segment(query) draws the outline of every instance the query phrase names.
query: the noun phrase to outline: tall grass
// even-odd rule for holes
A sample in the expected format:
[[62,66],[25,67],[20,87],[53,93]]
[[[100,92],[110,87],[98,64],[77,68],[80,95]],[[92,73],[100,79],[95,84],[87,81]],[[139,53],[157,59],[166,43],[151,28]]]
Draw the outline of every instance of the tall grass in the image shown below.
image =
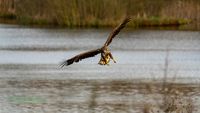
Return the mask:
[[15,15],[18,23],[27,24],[48,24],[64,26],[69,26],[73,27],[74,26],[85,27],[90,26],[94,27],[103,26],[113,26],[119,23],[120,20],[126,15],[130,15],[136,18],[135,21],[128,25],[133,26],[148,26],[180,24],[188,23],[190,19],[191,21],[196,20],[200,21],[200,18],[198,13],[200,10],[200,2],[197,0],[0,0],[0,14],[3,15],[10,14]]

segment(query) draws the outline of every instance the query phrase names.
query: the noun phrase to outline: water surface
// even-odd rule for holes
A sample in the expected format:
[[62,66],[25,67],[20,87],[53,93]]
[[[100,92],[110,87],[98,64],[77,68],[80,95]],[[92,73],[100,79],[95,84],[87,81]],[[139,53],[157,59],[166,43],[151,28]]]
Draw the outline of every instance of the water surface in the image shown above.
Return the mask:
[[[162,84],[150,85],[146,83],[146,81],[162,83],[165,71],[169,81],[177,83],[180,88],[185,87],[193,90],[181,90],[186,98],[192,96],[195,106],[199,106],[200,101],[199,97],[200,67],[200,33],[196,31],[153,30],[133,30],[125,29],[114,39],[110,46],[111,51],[117,62],[115,65],[112,61],[109,66],[101,66],[97,64],[100,57],[100,54],[92,58],[86,59],[76,64],[61,69],[59,65],[62,61],[87,50],[98,48],[102,46],[110,33],[111,29],[57,29],[31,28],[14,25],[0,25],[0,109],[0,113],[8,113],[12,112],[19,113],[27,113],[31,112],[44,113],[46,112],[51,113],[76,113],[74,112],[88,113],[101,112],[120,113],[124,112],[141,113],[142,107],[145,103],[153,104],[162,102],[162,93],[161,89]],[[196,112],[198,113],[199,108]]]
[[[22,73],[26,73],[27,69],[23,70],[24,65],[28,66],[37,65],[31,68],[31,69],[38,72],[36,66],[40,67],[43,72],[48,73],[60,74],[65,73],[66,78],[69,76],[74,75],[74,77],[79,77],[83,74],[83,79],[92,77],[93,78],[98,79],[99,75],[104,78],[122,78],[117,75],[123,75],[125,80],[128,76],[134,78],[134,77],[151,78],[151,76],[163,77],[163,71],[166,67],[170,76],[178,75],[176,77],[193,77],[198,78],[200,71],[200,33],[195,31],[181,31],[159,30],[123,30],[113,41],[110,46],[110,48],[117,62],[116,64],[111,63],[111,66],[101,66],[97,65],[100,55],[89,59],[84,60],[77,64],[67,67],[63,69],[59,69],[59,63],[66,59],[67,59],[82,52],[101,47],[106,40],[111,30],[112,29],[55,29],[35,28],[31,28],[14,25],[0,25],[0,63],[2,68],[6,64],[10,65],[15,64]],[[2,72],[13,71],[8,68],[3,68]],[[164,66],[168,61],[168,67]]]

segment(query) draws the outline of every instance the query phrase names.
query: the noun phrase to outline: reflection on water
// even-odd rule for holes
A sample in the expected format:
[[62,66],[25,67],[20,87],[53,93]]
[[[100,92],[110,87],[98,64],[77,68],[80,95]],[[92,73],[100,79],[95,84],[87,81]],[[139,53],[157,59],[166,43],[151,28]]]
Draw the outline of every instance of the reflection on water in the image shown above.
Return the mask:
[[[106,112],[121,113],[123,112],[140,113],[144,102],[153,103],[160,103],[162,100],[161,84],[151,85],[145,83],[144,81],[152,81],[155,79],[162,80],[164,73],[166,69],[169,80],[175,80],[178,85],[177,89],[181,89],[185,96],[192,95],[192,99],[199,96],[199,86],[191,84],[200,82],[200,33],[193,31],[175,31],[165,30],[161,31],[151,30],[123,30],[113,41],[110,47],[113,54],[118,63],[113,63],[109,66],[101,66],[97,64],[100,56],[84,60],[77,64],[72,65],[63,69],[59,68],[59,63],[63,60],[71,57],[81,52],[101,47],[112,29],[105,29],[101,30],[95,29],[51,29],[27,28],[20,26],[4,25],[0,25],[0,109],[0,113],[8,113],[12,112],[19,113],[28,113],[33,111],[39,113],[51,112],[56,113],[69,113],[78,112],[85,113]],[[200,102],[199,98],[193,103],[198,106]],[[38,98],[44,101],[38,104]],[[21,101],[17,105],[16,101]],[[170,56],[167,57],[167,51]],[[169,65],[166,67],[166,61]],[[30,97],[36,97],[36,101],[35,99]]]
[[[16,113],[28,113],[33,111],[39,113],[53,112],[64,113],[72,113],[76,112],[81,113],[97,113],[101,112],[110,113],[141,113],[145,103],[148,103],[155,106],[162,105],[163,99],[163,95],[162,85],[154,81],[154,83],[144,82],[140,82],[137,80],[103,80],[65,80],[34,80],[36,79],[28,80],[19,80],[14,79],[10,80],[1,80],[0,85],[5,87],[0,89],[0,111],[5,112],[9,111],[13,111]],[[195,98],[195,101],[192,103],[196,106],[199,106],[200,98],[195,96],[200,95],[199,89],[199,85],[177,84],[173,84],[176,92],[180,92],[182,97],[187,98]],[[199,109],[196,109],[194,113],[199,113]],[[167,85],[170,87],[171,83]],[[34,100],[30,100],[31,97]],[[38,100],[39,97],[42,100]]]
[[[80,50],[93,48],[97,48],[101,47],[104,42],[106,41],[107,37],[111,30],[107,30],[87,29],[84,30],[80,29],[52,29],[26,28],[14,26],[14,27],[10,26],[0,25],[0,49],[3,50],[71,50],[76,49]],[[165,50],[166,48],[174,50],[199,50],[200,46],[200,38],[199,40],[200,33],[193,31],[163,31],[145,30],[141,30],[131,31],[123,30],[116,39],[114,39],[111,45],[111,49],[124,50]]]
[[[170,76],[178,75],[180,77],[197,77],[200,73],[200,33],[193,31],[173,31],[165,30],[167,31],[143,30],[137,30],[133,31],[125,29],[114,39],[110,47],[112,52],[114,56],[117,61],[117,64],[110,63],[113,66],[100,67],[97,63],[100,56],[84,60],[77,64],[68,67],[64,69],[60,73],[67,73],[73,75],[83,75],[87,76],[100,75],[107,73],[111,73],[114,75],[119,75],[115,78],[123,74],[125,78],[129,76],[134,77],[145,77],[158,76],[162,77],[164,68],[167,51],[169,51],[169,57],[167,62],[169,62],[168,72]],[[27,28],[20,26],[4,25],[0,25],[0,64],[28,64],[36,64],[34,65],[41,64],[39,65],[45,64],[54,65],[54,67],[59,67],[59,63],[66,59],[71,57],[84,51],[92,49],[101,47],[107,38],[111,30],[109,29],[97,30],[99,29],[55,29],[33,28]],[[59,70],[55,69],[56,70],[47,70],[52,72],[56,72]]]

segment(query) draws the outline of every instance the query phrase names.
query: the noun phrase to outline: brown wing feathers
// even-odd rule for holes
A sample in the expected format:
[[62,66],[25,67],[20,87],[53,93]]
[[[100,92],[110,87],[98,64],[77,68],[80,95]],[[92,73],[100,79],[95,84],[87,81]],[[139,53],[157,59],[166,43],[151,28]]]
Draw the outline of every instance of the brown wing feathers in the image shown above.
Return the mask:
[[104,45],[104,46],[108,46],[112,41],[112,40],[121,30],[122,29],[126,26],[126,24],[132,19],[130,17],[126,17],[119,26],[118,26],[112,31]]
[[72,58],[67,60],[60,64],[62,65],[60,65],[61,67],[73,64],[74,62],[78,62],[82,60],[83,59],[90,57],[92,57],[100,53],[101,51],[101,49],[95,49],[97,50],[93,50],[83,53],[82,53],[73,57]]
[[[95,49],[97,50],[93,50],[80,54],[75,56],[70,59],[67,60],[60,64],[62,65],[60,65],[61,67],[70,65],[74,63],[74,62],[78,62],[83,59],[90,57],[92,57],[100,53],[101,53],[102,49]],[[131,19],[130,17],[126,17],[119,26],[118,26],[112,31],[104,45],[104,46],[108,46],[112,41],[113,38],[119,33],[121,29],[123,29],[130,20]]]

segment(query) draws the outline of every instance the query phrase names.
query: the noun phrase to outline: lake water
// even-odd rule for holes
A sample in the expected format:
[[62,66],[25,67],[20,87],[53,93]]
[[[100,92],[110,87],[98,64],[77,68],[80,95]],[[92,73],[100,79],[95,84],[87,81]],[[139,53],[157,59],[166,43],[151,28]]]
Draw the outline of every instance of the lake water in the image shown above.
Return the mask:
[[[110,46],[113,55],[117,62],[116,64],[111,63],[110,66],[101,66],[97,65],[100,55],[82,61],[78,63],[62,69],[59,68],[59,63],[79,53],[93,49],[100,48],[106,40],[111,29],[105,29],[101,30],[95,29],[51,29],[27,28],[22,26],[4,25],[0,25],[0,63],[1,67],[10,66],[14,68],[13,71],[8,68],[1,68],[2,73],[0,76],[4,77],[6,77],[8,71],[10,73],[18,71],[31,74],[32,71],[37,71],[36,75],[41,72],[46,74],[50,73],[57,74],[60,76],[64,74],[64,78],[72,78],[93,79],[106,78],[104,79],[129,78],[151,78],[152,76],[163,77],[163,70],[165,69],[166,55],[169,54],[167,59],[168,63],[168,76],[187,77],[199,77],[200,73],[200,32],[196,31],[187,31],[143,30],[124,30],[114,39]],[[32,77],[36,77],[35,73]],[[5,76],[3,72],[6,72]],[[11,76],[15,76],[12,73]]]
[[[141,103],[145,100],[140,99],[144,96],[142,93],[138,93],[139,89],[135,89],[130,86],[139,84],[133,84],[130,80],[135,82],[158,79],[162,80],[163,79],[165,71],[168,78],[179,83],[200,83],[200,31],[186,31],[164,30],[135,30],[125,29],[114,39],[110,46],[113,55],[117,62],[116,64],[112,63],[108,66],[101,66],[97,64],[100,57],[100,55],[82,61],[61,69],[59,65],[62,61],[80,53],[92,49],[99,48],[103,45],[112,29],[64,29],[30,28],[22,26],[0,24],[0,109],[0,113],[10,113],[9,111],[21,113],[27,113],[33,111],[39,113],[50,112],[54,113],[67,112],[71,113],[80,112],[126,112],[136,112],[139,106],[133,107],[137,102]],[[119,86],[119,90],[111,88],[115,87]],[[34,104],[30,101],[35,99]],[[125,89],[120,87],[125,85]],[[110,83],[114,81],[114,85]],[[104,104],[108,104],[105,108]],[[139,98],[140,100],[134,101]]]

